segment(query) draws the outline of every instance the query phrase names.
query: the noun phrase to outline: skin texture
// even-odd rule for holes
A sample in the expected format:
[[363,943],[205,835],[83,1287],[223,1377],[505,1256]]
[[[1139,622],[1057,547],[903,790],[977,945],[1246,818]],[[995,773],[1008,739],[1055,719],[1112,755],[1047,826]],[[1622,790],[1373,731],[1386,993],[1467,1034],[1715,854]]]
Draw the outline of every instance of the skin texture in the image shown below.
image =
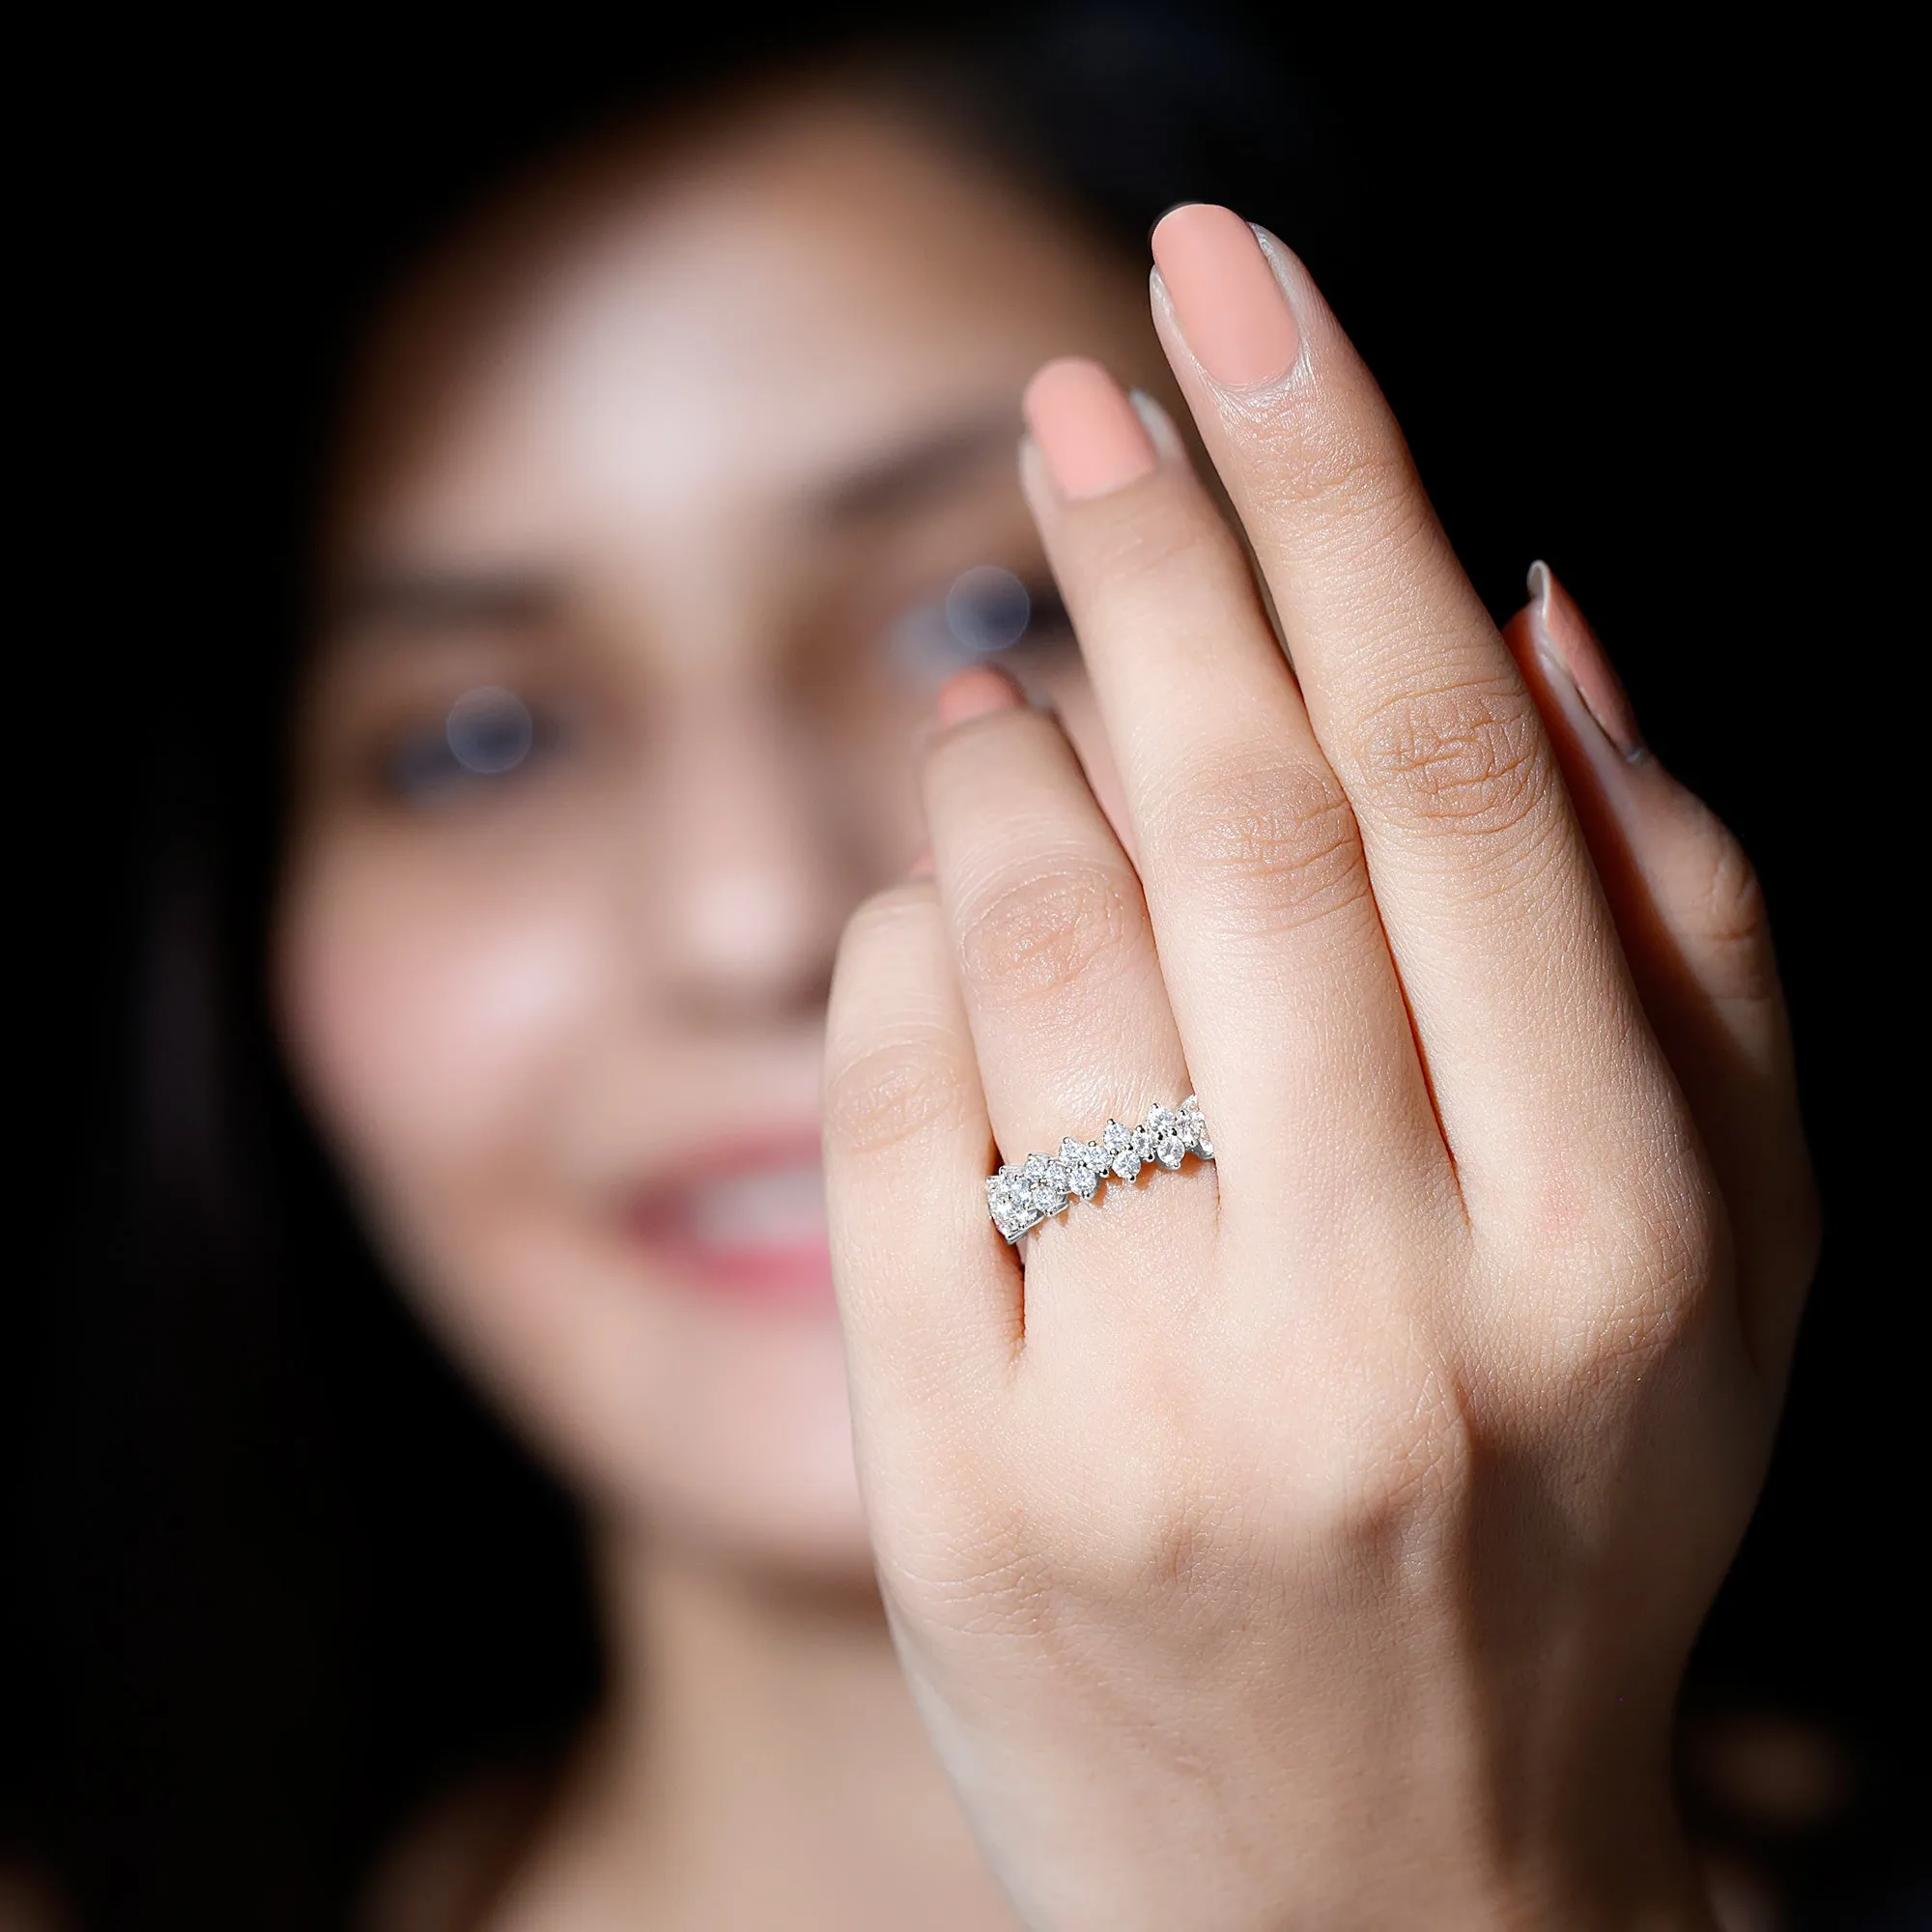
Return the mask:
[[[1599,647],[1548,574],[1506,643],[1459,571],[1378,390],[1293,254],[1220,215],[1206,246],[1241,248],[1266,274],[1205,273],[1194,211],[1188,249],[1162,249],[1152,309],[1186,401],[1264,575],[1295,668],[1290,673],[1236,545],[1170,429],[1158,469],[1096,493],[1088,452],[1121,434],[1127,402],[1048,369],[1021,467],[1114,746],[1135,857],[1116,838],[1053,722],[977,672],[924,760],[934,875],[877,898],[848,929],[832,1006],[826,1146],[862,1465],[888,1609],[925,1718],[1023,1922],[1043,1927],[1634,1926],[1709,1922],[1668,1795],[1671,1714],[1685,1656],[1756,1498],[1815,1242],[1815,1215],[1760,901],[1736,844],[1621,728]],[[1218,1158],[1049,1220],[1014,1253],[989,1229],[972,1184],[987,1166],[1199,1092]],[[1294,327],[1220,328],[1214,380],[1181,320],[1214,299],[1272,302]],[[1293,363],[1248,351],[1293,338]]]
[[[1500,645],[1413,495],[1376,400],[1312,292],[1293,284],[1303,359],[1278,388],[1226,397],[1201,379],[1157,291],[1033,202],[871,107],[801,95],[759,102],[552,180],[485,217],[405,290],[371,340],[323,545],[323,630],[300,713],[274,973],[290,1065],[422,1319],[582,1498],[604,1607],[611,1693],[488,1922],[497,1926],[950,1927],[1416,1922],[1417,1899],[1551,1918],[1600,1881],[1613,1907],[1688,1909],[1660,1765],[1676,1668],[1754,1492],[1805,1261],[1803,1177],[1762,918],[1726,835],[1656,766],[1610,753],[1565,671],[1588,628],[1552,584]],[[1166,429],[1154,472],[1074,505],[1012,447],[1029,375],[1070,354],[1193,408],[1280,601],[1309,697],[1305,714],[1226,532]],[[1220,1174],[1170,1176],[1036,1237],[1024,1280],[982,1216],[990,1160],[1182,1093],[1193,1071],[1225,1149]],[[1023,690],[970,672],[917,772],[941,665],[904,647],[965,570],[996,564],[1041,589],[1050,554],[1096,676],[1044,625],[1010,659]],[[786,1219],[780,1260],[717,1222],[771,1216],[722,1186],[811,1167],[835,948],[859,905],[838,970],[828,1079],[836,1313],[820,1230]],[[1436,729],[1390,680],[1449,637],[1479,654],[1497,717]],[[442,1923],[425,1870],[476,1867],[460,1824],[378,1889],[377,1925]],[[458,711],[528,721],[527,753],[496,775],[449,765]],[[1384,757],[1376,793],[1348,747],[1489,744],[1499,731],[1520,760]],[[1517,896],[1456,891],[1462,839],[1518,857]],[[1513,835],[1498,771],[1540,773],[1545,843]],[[1496,948],[1540,962],[1472,1011]],[[1186,991],[1182,924],[1215,937]],[[1412,729],[1362,734],[1392,689]],[[932,877],[895,888],[929,837]]]
[[[1238,550],[1170,428],[1156,469],[1095,494],[1086,452],[1121,434],[1127,402],[1058,368],[1039,376],[1022,473],[1093,675],[1135,839],[1128,859],[1050,719],[978,681],[924,762],[934,876],[878,898],[849,928],[832,1001],[827,1154],[863,1469],[888,1608],[925,1719],[1024,1922],[1040,1926],[1622,1926],[1707,1922],[1669,1801],[1669,1728],[1682,1662],[1756,1496],[1817,1232],[1762,909],[1736,845],[1623,729],[1600,648],[1547,571],[1505,642],[1458,570],[1385,406],[1303,269],[1281,243],[1188,210],[1180,250],[1154,237],[1153,311],[1182,391],[1263,570],[1295,666],[1291,675]],[[975,1175],[1195,1089],[1218,1161],[1050,1220],[1014,1255],[980,1219]],[[1211,376],[1181,321],[1213,301],[1266,301],[1282,313],[1216,329]],[[878,1213],[921,1176],[926,1213]]]

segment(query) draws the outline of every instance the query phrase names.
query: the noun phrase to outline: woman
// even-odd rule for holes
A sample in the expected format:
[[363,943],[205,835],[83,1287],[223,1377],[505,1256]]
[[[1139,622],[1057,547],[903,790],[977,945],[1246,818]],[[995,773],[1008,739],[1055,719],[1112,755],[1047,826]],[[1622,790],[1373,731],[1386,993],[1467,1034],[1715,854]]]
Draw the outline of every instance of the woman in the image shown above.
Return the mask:
[[[534,1816],[465,1790],[405,1835],[368,1905],[375,1923],[534,1926],[1699,1922],[1704,1906],[1668,1796],[1669,1716],[1684,1657],[1755,1496],[1816,1236],[1775,977],[1749,873],[1730,837],[1649,757],[1589,627],[1548,571],[1500,640],[1434,525],[1380,400],[1294,257],[1222,208],[1183,207],[1156,230],[1152,322],[1136,262],[862,71],[735,93],[575,157],[485,213],[409,281],[375,327],[347,410],[321,530],[317,639],[300,683],[272,939],[272,1003],[293,1076],[382,1253],[431,1332],[578,1498],[591,1549],[609,1681],[597,1717]],[[1106,1180],[1007,1244],[986,1218],[985,1171],[1198,1093],[1213,1144]],[[1296,664],[1292,678],[1209,487],[1226,492]],[[820,1204],[821,1056],[831,1232]]]

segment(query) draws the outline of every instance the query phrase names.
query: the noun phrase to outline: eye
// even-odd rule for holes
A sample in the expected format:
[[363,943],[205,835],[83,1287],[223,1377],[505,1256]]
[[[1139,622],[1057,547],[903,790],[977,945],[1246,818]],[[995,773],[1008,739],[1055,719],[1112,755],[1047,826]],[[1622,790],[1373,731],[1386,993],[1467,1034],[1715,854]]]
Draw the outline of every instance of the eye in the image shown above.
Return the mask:
[[972,655],[984,656],[1009,648],[1025,635],[1032,615],[1032,598],[1026,585],[1014,573],[993,565],[979,565],[960,574],[949,588],[944,606],[947,626],[953,639]]
[[564,734],[556,718],[536,713],[514,692],[497,685],[471,689],[457,698],[440,721],[406,732],[388,753],[384,775],[392,793],[412,803],[433,803],[470,788],[499,781],[554,750]]
[[989,564],[971,567],[953,580],[944,598],[906,610],[893,628],[891,645],[895,661],[911,681],[926,688],[974,661],[1053,648],[1070,639],[1066,611],[1050,580],[1031,584],[1008,569]]

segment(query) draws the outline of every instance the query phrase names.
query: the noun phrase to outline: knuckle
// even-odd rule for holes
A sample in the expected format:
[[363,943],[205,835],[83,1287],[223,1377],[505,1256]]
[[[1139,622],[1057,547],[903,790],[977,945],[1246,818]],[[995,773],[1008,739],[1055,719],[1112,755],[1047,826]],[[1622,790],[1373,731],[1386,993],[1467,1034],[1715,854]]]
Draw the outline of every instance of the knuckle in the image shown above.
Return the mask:
[[1039,860],[1031,869],[1002,878],[967,904],[960,922],[962,968],[980,995],[996,1002],[1048,1003],[1125,951],[1142,923],[1137,895],[1108,866],[1073,857]]
[[1411,528],[1423,514],[1421,490],[1406,449],[1347,420],[1332,420],[1268,443],[1262,488],[1268,508],[1294,512],[1297,524],[1313,529],[1390,526],[1392,533]]
[[1388,1368],[1370,1406],[1340,1417],[1320,1447],[1306,1459],[1293,1483],[1297,1511],[1334,1545],[1350,1548],[1359,1560],[1376,1565],[1395,1560],[1419,1529],[1438,1520],[1467,1490],[1477,1456],[1471,1396],[1457,1390],[1445,1369],[1424,1361],[1419,1348],[1401,1371]]
[[907,1032],[875,1041],[828,1068],[824,1097],[825,1134],[829,1144],[846,1152],[863,1154],[886,1151],[955,1126],[965,1118],[971,1097],[965,1073],[955,1055],[933,1033]]
[[1102,525],[1091,533],[1082,559],[1082,570],[1094,582],[1134,595],[1138,584],[1205,567],[1218,569],[1234,563],[1243,570],[1232,536],[1210,504],[1159,492],[1122,500]]
[[1542,1338],[1546,1365],[1558,1388],[1599,1391],[1617,1387],[1664,1359],[1696,1330],[1729,1264],[1724,1226],[1711,1210],[1710,1189],[1700,1162],[1688,1147],[1673,1156],[1661,1150],[1615,1184],[1600,1182],[1579,1195],[1567,1183],[1559,1190],[1568,1197],[1560,1212],[1543,1212],[1525,1234],[1551,1320]]
[[1333,775],[1308,764],[1238,760],[1191,780],[1161,814],[1160,839],[1173,863],[1210,901],[1226,925],[1263,937],[1314,924],[1366,897],[1370,887],[1352,807]]
[[1460,835],[1507,834],[1538,814],[1556,784],[1554,764],[1529,694],[1511,682],[1481,680],[1399,696],[1369,718],[1360,736],[1359,754],[1364,784],[1378,810],[1406,830],[1448,830]]
[[1719,1229],[1704,1215],[1664,1210],[1627,1224],[1621,1237],[1605,1241],[1599,1319],[1594,1325],[1597,1359],[1608,1370],[1630,1363],[1643,1364],[1667,1352],[1684,1334],[1721,1269],[1721,1244]]

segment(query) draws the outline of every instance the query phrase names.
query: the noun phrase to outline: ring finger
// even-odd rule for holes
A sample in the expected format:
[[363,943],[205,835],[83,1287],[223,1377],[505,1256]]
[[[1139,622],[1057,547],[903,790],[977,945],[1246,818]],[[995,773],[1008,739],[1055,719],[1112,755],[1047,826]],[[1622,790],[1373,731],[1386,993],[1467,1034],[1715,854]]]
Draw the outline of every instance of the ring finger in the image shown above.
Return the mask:
[[[1063,1136],[1095,1141],[1110,1118],[1133,1126],[1155,1104],[1174,1106],[1188,1093],[1185,1062],[1158,963],[1139,878],[1095,799],[1068,742],[1053,718],[1026,706],[1009,681],[983,668],[959,675],[941,696],[941,724],[924,759],[923,787],[935,873],[994,1133],[1004,1161],[1058,1151]],[[1140,1223],[1139,1207],[1117,1185],[1103,1199],[1115,1231]],[[1051,1221],[1029,1240],[1051,1248],[1061,1234]]]

